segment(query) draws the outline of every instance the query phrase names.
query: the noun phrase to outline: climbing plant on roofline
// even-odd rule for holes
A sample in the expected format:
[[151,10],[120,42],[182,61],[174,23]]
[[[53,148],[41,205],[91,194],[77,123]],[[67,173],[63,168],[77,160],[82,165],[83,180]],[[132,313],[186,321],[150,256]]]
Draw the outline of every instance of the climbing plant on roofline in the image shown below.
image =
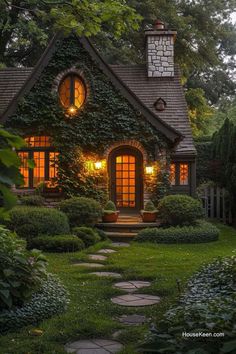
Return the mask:
[[[155,160],[155,145],[164,150],[168,148],[168,143],[165,137],[147,122],[140,112],[134,109],[109,80],[81,45],[75,35],[58,40],[56,44],[56,49],[50,61],[43,71],[39,79],[29,93],[26,94],[19,104],[16,113],[7,120],[6,127],[22,136],[31,135],[51,135],[55,148],[59,153],[59,171],[58,184],[67,195],[79,195],[92,197],[103,202],[107,197],[107,172],[91,173],[86,169],[86,160],[92,156],[103,159],[106,149],[116,142],[128,140],[135,140],[141,143],[146,150],[150,161]],[[55,85],[55,78],[64,71],[72,67],[80,72],[86,83],[88,92],[85,104],[72,118],[66,117],[65,112],[59,103],[57,91],[52,89]],[[163,179],[163,188],[168,188],[168,183]]]

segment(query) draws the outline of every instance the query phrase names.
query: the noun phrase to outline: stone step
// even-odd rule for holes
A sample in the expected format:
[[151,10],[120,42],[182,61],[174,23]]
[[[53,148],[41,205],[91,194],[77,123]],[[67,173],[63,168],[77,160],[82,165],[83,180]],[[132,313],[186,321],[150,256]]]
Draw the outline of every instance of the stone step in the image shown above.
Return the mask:
[[160,227],[158,226],[161,225],[157,222],[153,223],[128,223],[122,223],[116,222],[118,223],[100,223],[96,225],[99,228],[106,232],[110,232],[129,233],[136,233],[146,228]]
[[134,232],[130,233],[132,232],[127,233],[129,232],[109,232],[105,231],[106,236],[112,240],[113,241],[129,241],[133,240],[137,233]]

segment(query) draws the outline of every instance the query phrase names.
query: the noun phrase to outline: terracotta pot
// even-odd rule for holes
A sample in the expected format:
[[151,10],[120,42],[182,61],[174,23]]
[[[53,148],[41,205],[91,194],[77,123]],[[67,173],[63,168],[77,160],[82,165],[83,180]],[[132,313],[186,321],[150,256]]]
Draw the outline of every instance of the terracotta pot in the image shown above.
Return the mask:
[[155,222],[157,218],[157,212],[153,212],[143,211],[142,210],[141,215],[143,222]]
[[102,222],[106,223],[110,223],[117,222],[118,217],[119,215],[119,211],[116,211],[112,213],[107,214],[109,213],[104,213],[102,217]]

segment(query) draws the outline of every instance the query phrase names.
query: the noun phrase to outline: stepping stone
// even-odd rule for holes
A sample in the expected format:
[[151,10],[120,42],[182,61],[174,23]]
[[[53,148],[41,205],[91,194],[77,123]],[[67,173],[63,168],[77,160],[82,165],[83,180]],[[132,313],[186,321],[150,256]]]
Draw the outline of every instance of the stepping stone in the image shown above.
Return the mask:
[[111,246],[116,247],[130,247],[130,244],[129,243],[121,242],[113,242],[111,245]]
[[107,254],[109,254],[117,252],[117,251],[110,249],[102,249],[98,251],[98,253]]
[[107,257],[102,255],[92,254],[91,253],[88,257],[89,259],[94,260],[98,260],[103,261],[107,259]]
[[65,345],[65,349],[67,353],[86,354],[107,354],[116,353],[120,351],[123,347],[124,346],[120,343],[116,341],[112,340],[97,339],[94,339],[90,340],[82,340],[69,343]]
[[138,289],[145,287],[149,287],[151,284],[150,282],[144,281],[124,281],[126,282],[121,282],[114,284],[114,288],[115,287],[130,293],[134,292]]
[[134,326],[143,324],[148,321],[146,317],[141,315],[134,314],[132,315],[123,315],[117,319],[122,323],[128,325]]
[[75,263],[74,266],[84,267],[91,268],[100,268],[104,267],[104,265],[99,263]]
[[101,277],[108,277],[121,278],[121,274],[113,272],[93,272],[89,274],[93,274]]
[[126,295],[123,295],[115,297],[111,299],[112,302],[121,306],[137,307],[155,305],[153,304],[158,304],[160,301],[160,297],[151,295],[143,294],[130,294]]

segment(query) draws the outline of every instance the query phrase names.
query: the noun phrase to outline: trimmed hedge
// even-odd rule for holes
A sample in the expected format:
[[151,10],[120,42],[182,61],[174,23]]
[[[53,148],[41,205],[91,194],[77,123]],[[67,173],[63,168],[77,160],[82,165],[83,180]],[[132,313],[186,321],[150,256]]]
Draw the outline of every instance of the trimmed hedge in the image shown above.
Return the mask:
[[73,252],[84,249],[85,247],[84,242],[80,239],[77,237],[73,235],[59,235],[57,236],[40,236],[32,239],[29,243],[28,247],[30,248],[34,248],[50,252]]
[[47,280],[44,282],[39,290],[33,294],[31,300],[21,307],[18,307],[12,310],[5,310],[0,313],[0,333],[6,332],[10,330],[15,330],[24,326],[36,324],[40,321],[51,317],[54,315],[59,314],[65,311],[68,303],[69,303],[68,297],[68,293],[60,282],[53,275],[49,275]]
[[75,197],[62,201],[59,205],[59,209],[67,215],[71,226],[80,226],[84,225],[89,226],[94,226],[98,221],[102,214],[102,209],[99,203],[93,199],[89,198],[81,197]]
[[91,228],[85,227],[76,227],[72,229],[72,233],[78,237],[84,242],[85,246],[85,247],[89,247],[100,241],[101,239],[97,231]]
[[38,195],[31,195],[27,196],[24,196],[20,198],[20,204],[28,206],[43,206],[45,202],[45,200],[42,196]]
[[20,236],[28,241],[35,237],[43,235],[53,235],[68,234],[70,230],[67,216],[63,213],[55,209],[51,209],[42,207],[19,206],[14,208],[10,211],[10,220],[8,224],[8,227],[16,232]]
[[180,243],[200,243],[216,241],[219,236],[219,230],[215,226],[208,222],[204,221],[198,221],[195,226],[185,226],[181,227],[179,226],[175,227],[161,228],[163,227],[157,228],[148,228],[143,230],[139,232],[134,241],[142,242],[163,243],[169,244]]
[[198,200],[186,195],[170,195],[163,198],[159,203],[158,208],[159,216],[164,224],[175,226],[180,225],[178,226],[187,225],[194,225],[196,221],[204,216],[203,209],[201,202]]

